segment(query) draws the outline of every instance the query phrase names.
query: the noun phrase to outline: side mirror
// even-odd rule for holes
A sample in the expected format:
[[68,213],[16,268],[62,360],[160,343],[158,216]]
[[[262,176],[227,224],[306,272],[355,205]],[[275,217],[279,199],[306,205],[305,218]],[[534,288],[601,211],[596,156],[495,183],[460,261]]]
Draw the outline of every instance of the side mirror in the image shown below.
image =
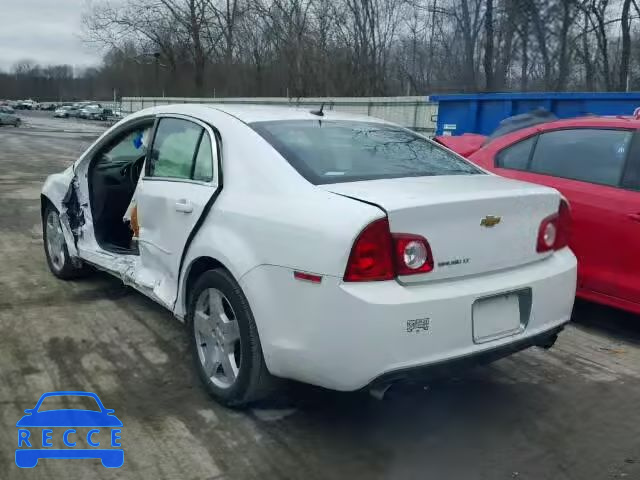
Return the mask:
[[116,411],[113,409],[105,409],[104,412],[105,413],[109,415],[113,414]]
[[23,411],[27,414],[29,414],[33,413],[33,409],[27,409]]

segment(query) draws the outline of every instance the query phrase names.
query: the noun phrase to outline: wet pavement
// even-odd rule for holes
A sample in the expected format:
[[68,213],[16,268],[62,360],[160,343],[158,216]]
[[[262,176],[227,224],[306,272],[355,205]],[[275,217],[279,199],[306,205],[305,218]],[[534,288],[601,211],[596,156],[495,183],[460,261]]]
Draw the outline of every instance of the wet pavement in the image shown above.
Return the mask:
[[[381,402],[365,394],[341,394],[291,383],[279,399],[244,412],[223,409],[206,396],[192,370],[185,328],[162,308],[107,275],[97,273],[83,280],[63,283],[48,272],[42,249],[39,193],[44,177],[68,166],[105,127],[93,122],[49,118],[50,112],[26,112],[24,128],[0,128],[0,414],[0,478],[131,479],[490,479],[640,479],[640,317],[582,302],[577,305],[574,322],[562,334],[556,346],[548,351],[530,349],[486,367],[476,368],[459,377],[429,385],[416,384],[393,387]],[[15,424],[26,408],[32,408],[42,393],[55,390],[83,390],[96,392],[107,408],[112,408],[123,423],[124,467],[106,470],[98,460],[41,460],[35,469],[18,469],[13,462],[18,436]]]

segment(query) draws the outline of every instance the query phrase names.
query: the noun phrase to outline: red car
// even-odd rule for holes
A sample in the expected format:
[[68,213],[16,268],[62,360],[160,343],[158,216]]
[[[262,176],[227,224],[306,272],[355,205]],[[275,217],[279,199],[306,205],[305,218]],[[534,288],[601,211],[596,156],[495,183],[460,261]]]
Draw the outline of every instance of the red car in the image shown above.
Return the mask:
[[573,218],[570,246],[578,258],[578,297],[616,307],[640,314],[640,119],[633,117],[585,117],[544,122],[532,125],[525,122],[503,125],[491,136],[470,135],[436,137],[438,142],[468,158],[477,165],[502,176],[557,188],[569,201]]

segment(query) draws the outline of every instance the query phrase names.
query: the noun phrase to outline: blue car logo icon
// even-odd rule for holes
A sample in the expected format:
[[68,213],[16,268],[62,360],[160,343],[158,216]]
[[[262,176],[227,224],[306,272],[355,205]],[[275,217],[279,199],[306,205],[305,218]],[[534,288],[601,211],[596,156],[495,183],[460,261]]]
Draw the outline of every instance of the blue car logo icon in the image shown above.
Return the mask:
[[[21,468],[34,468],[40,459],[48,458],[61,459],[100,459],[104,467],[111,468],[122,467],[124,460],[124,453],[120,443],[122,422],[114,415],[114,410],[106,409],[95,393],[76,391],[48,392],[42,395],[34,408],[25,410],[26,415],[17,422],[18,432],[18,448],[15,452],[15,464]],[[65,397],[80,398],[90,401],[94,400],[99,410],[72,408],[62,408],[43,410],[42,402],[51,397],[61,397],[54,400],[66,401]],[[62,434],[60,439],[66,448],[53,448],[54,428],[57,432]],[[89,448],[75,448],[78,442],[85,440]],[[109,442],[105,442],[104,435],[101,431],[106,429],[109,433]],[[85,436],[75,429],[89,429]],[[37,433],[42,426],[41,436]]]

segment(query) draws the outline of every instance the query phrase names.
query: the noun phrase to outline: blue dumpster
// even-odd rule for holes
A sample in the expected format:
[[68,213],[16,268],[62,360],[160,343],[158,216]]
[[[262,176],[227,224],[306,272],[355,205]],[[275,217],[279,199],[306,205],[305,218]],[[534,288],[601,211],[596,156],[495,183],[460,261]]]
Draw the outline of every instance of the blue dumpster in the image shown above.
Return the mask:
[[537,108],[543,108],[553,113],[560,118],[568,118],[590,114],[603,115],[631,115],[640,104],[640,93],[594,93],[577,92],[573,93],[512,93],[435,95],[429,97],[430,101],[438,102],[438,110],[436,135],[460,135],[466,133],[489,134],[496,128],[501,120],[514,115],[529,112]]

